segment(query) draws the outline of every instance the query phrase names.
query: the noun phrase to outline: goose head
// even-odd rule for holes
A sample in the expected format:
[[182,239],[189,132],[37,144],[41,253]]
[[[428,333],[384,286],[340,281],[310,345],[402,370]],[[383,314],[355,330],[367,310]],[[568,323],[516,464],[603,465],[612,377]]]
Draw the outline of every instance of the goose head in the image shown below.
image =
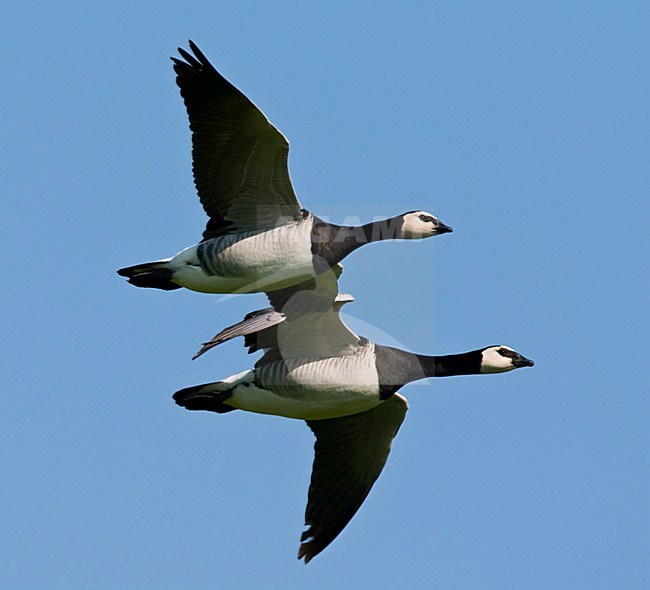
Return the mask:
[[481,352],[481,360],[480,373],[495,373],[506,372],[517,368],[524,367],[533,366],[534,362],[507,346],[501,345],[496,345],[485,348]]
[[401,224],[399,228],[399,237],[406,239],[421,239],[445,233],[452,232],[452,228],[446,225],[433,215],[425,211],[411,211],[404,213],[401,217]]

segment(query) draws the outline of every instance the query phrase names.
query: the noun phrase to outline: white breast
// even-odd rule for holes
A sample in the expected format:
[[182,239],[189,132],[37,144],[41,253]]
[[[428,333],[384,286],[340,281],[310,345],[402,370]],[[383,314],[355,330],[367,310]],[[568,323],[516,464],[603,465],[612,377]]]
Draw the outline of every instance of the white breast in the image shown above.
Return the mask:
[[323,359],[292,359],[269,364],[255,370],[257,385],[240,385],[233,390],[233,397],[224,403],[243,410],[266,414],[271,414],[300,419],[323,419],[343,416],[365,411],[380,404],[379,385],[374,356],[374,344],[367,342],[356,354]]
[[222,236],[183,250],[172,259],[170,266],[174,273],[173,281],[192,290],[214,293],[257,292],[290,285],[313,276],[311,245],[311,231],[313,215],[306,219],[266,231],[254,231]]

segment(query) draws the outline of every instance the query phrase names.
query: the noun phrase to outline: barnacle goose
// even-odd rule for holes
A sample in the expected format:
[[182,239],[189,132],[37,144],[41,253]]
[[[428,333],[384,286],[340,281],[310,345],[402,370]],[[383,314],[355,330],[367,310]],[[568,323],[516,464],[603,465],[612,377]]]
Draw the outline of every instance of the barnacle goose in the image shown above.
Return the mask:
[[297,284],[324,270],[317,266],[317,261],[325,261],[327,268],[335,266],[350,253],[366,243],[395,238],[411,239],[424,238],[453,231],[426,211],[410,211],[396,217],[359,226],[340,226],[323,221],[302,207],[291,184],[287,165],[289,142],[248,98],[221,76],[191,40],[189,44],[194,56],[179,47],[183,60],[172,57],[177,82],[188,113],[191,131],[194,182],[202,205],[209,218],[201,243],[187,248],[170,258],[123,268],[116,271],[133,285],[168,290],[184,287],[191,290],[210,293],[247,293],[265,291]]
[[173,395],[175,403],[190,410],[205,410],[224,413],[237,409],[304,420],[316,436],[315,455],[305,517],[307,530],[302,534],[298,557],[307,563],[331,543],[356,513],[383,469],[393,440],[405,416],[408,401],[397,392],[404,385],[423,378],[503,372],[535,364],[509,347],[497,345],[455,355],[427,356],[376,344],[350,331],[339,316],[340,307],[354,298],[348,295],[337,295],[336,276],[331,270],[301,285],[267,294],[273,307],[249,313],[243,321],[225,329],[204,345],[196,356],[215,346],[241,335],[250,352],[263,350],[264,354],[251,369],[221,381],[182,389]]

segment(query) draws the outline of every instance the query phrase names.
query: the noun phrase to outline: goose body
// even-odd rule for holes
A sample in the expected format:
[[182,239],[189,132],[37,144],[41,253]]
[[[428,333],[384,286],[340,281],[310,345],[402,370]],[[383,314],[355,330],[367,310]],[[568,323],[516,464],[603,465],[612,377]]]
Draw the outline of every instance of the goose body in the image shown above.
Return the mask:
[[[228,407],[256,413],[277,415],[301,420],[318,420],[343,416],[363,412],[375,407],[381,403],[378,373],[375,366],[375,344],[365,339],[351,354],[340,357],[277,360],[234,376],[222,382],[202,386],[193,392],[197,396],[227,391],[228,396],[223,403]],[[190,390],[184,390],[185,396]]]
[[249,313],[243,321],[222,330],[195,355],[241,335],[250,352],[265,351],[253,368],[222,381],[182,389],[173,395],[176,403],[190,410],[203,410],[225,413],[236,409],[305,420],[316,436],[315,457],[305,519],[309,528],[302,536],[298,556],[307,562],[331,543],[355,514],[383,469],[393,440],[406,414],[407,402],[398,392],[405,384],[424,378],[502,372],[534,364],[509,347],[497,345],[455,355],[427,356],[376,344],[351,332],[339,317],[339,310],[353,297],[337,295],[335,272],[329,271],[304,284],[267,294],[274,307]]
[[319,219],[302,207],[293,189],[287,166],[289,143],[250,100],[218,73],[196,45],[190,42],[193,55],[179,48],[182,59],[173,58],[176,80],[187,108],[192,134],[192,152],[194,181],[201,202],[209,218],[202,241],[169,258],[122,268],[117,272],[135,286],[171,290],[182,288],[209,293],[247,293],[273,290],[300,283],[337,264],[350,253],[364,244],[385,239],[419,239],[453,231],[427,211],[410,211],[395,217],[358,226],[339,226]]
[[212,398],[216,393],[222,405],[228,408],[305,420],[319,420],[346,416],[369,410],[379,405],[407,384],[424,378],[505,372],[522,366],[532,366],[533,362],[506,346],[498,345],[454,355],[436,356],[420,355],[376,344],[360,336],[358,344],[350,348],[348,353],[342,356],[321,358],[288,358],[257,364],[255,368],[222,381],[184,389],[175,394],[175,400],[189,409],[204,409],[187,406],[204,397]]
[[167,267],[171,273],[173,284],[181,285],[191,290],[208,293],[248,293],[280,288],[314,277],[315,272],[311,247],[312,215],[306,219],[266,231],[255,230],[225,235],[210,239],[185,249],[169,260]]

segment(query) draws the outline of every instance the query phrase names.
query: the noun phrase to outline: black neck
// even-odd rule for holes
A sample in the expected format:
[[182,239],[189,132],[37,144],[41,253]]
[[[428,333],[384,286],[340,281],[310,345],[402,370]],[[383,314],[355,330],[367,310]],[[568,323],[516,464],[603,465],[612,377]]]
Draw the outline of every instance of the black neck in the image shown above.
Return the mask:
[[375,242],[390,239],[397,239],[401,237],[401,230],[403,222],[402,216],[395,217],[371,222],[360,226],[335,226],[340,232],[353,237],[363,243]]
[[409,383],[429,377],[443,377],[459,375],[479,374],[481,365],[481,350],[473,351],[459,354],[439,356],[419,355],[390,347],[375,345],[376,363],[382,398],[390,396],[403,386]]
[[329,223],[315,217],[312,232],[312,253],[324,259],[331,265],[336,264],[352,252],[365,244],[382,240],[400,238],[401,232],[402,216],[398,217],[369,223],[359,226],[342,226]]
[[417,354],[415,356],[420,364],[425,377],[442,377],[463,375],[476,374],[480,373],[481,360],[480,351],[472,351],[470,352],[450,355],[436,356],[421,355]]

